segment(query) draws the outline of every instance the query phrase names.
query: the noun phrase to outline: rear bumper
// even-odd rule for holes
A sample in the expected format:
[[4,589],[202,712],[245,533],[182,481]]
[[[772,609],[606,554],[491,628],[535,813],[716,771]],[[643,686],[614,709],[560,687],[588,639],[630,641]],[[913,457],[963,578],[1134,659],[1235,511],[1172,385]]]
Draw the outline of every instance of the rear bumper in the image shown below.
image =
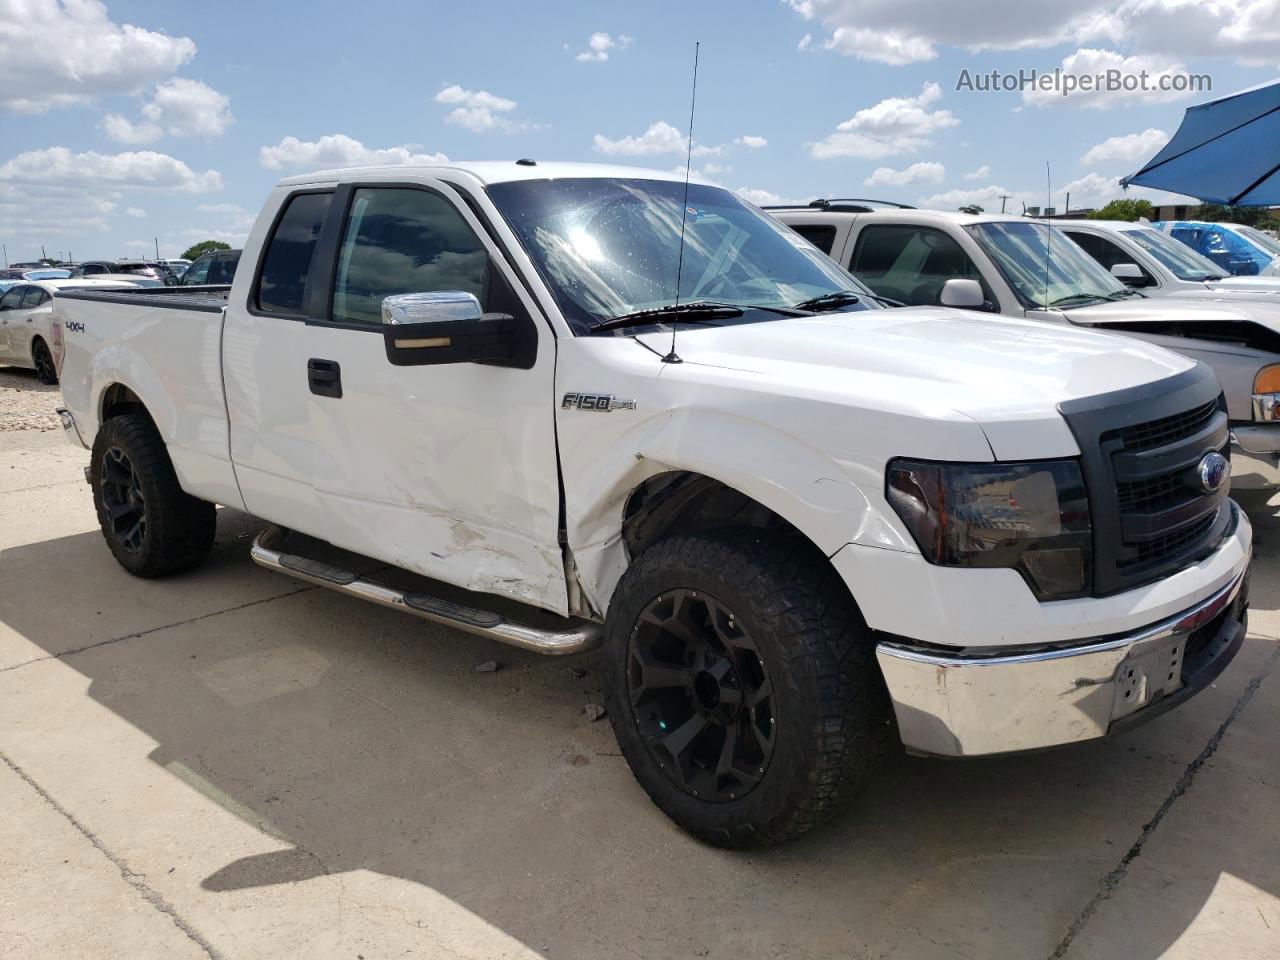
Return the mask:
[[877,646],[877,657],[892,697],[902,741],[910,752],[942,756],[966,756],[1018,752],[1097,738],[1135,726],[1183,702],[1214,680],[1240,649],[1246,632],[1248,599],[1247,565],[1226,586],[1183,612],[1133,632],[1043,651],[977,656],[928,650],[885,642]]

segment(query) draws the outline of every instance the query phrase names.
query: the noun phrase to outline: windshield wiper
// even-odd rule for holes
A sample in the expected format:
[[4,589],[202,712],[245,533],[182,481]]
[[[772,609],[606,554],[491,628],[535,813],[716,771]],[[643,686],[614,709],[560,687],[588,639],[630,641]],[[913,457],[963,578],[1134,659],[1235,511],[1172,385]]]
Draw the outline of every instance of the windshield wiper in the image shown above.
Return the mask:
[[793,305],[792,309],[808,311],[815,313],[835,309],[860,302],[862,294],[851,290],[845,290],[832,292],[801,301]]
[[1083,293],[1065,296],[1054,300],[1048,304],[1052,307],[1074,302],[1083,302],[1097,300],[1108,300],[1106,295],[1094,293]]
[[1201,282],[1217,282],[1224,279],[1224,275],[1207,275],[1199,278]]
[[734,305],[702,301],[695,301],[686,303],[666,305],[632,312],[593,324],[589,329],[593,332],[651,324],[665,317],[674,317],[683,322],[704,322],[716,319],[724,319],[742,316],[745,312],[745,308]]

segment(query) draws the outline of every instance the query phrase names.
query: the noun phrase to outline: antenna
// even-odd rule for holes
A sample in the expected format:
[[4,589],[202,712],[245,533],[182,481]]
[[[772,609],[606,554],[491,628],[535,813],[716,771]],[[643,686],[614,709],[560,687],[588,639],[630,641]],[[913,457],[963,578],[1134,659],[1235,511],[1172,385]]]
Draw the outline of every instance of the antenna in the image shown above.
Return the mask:
[[1052,227],[1049,221],[1048,211],[1052,204],[1051,175],[1050,162],[1046,161],[1047,204],[1045,208],[1046,243],[1045,264],[1044,311],[1049,309],[1050,255],[1052,232]]
[[[682,277],[683,254],[688,211],[688,192],[691,169],[691,155],[696,103],[696,83],[700,44],[695,41],[695,52],[686,158],[686,171],[681,212],[681,225],[675,294],[673,308],[678,307]],[[672,312],[672,337],[669,353],[661,359],[666,363],[678,363],[682,362],[675,349],[676,333],[679,314]]]

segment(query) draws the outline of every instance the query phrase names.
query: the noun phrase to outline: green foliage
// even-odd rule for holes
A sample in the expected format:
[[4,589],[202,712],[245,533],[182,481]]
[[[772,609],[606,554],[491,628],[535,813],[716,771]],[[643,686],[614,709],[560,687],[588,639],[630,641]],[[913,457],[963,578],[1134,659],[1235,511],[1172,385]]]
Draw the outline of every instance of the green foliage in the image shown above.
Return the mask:
[[1264,207],[1223,206],[1204,203],[1201,207],[1196,219],[1208,222],[1231,222],[1262,229],[1277,229],[1280,225],[1280,220],[1277,216],[1280,212]]
[[1090,219],[1125,221],[1133,222],[1142,218],[1154,219],[1154,207],[1149,201],[1138,199],[1116,199],[1089,214]]
[[182,253],[181,259],[194,260],[202,254],[213,251],[230,249],[229,245],[223,242],[214,240],[207,240],[195,244]]

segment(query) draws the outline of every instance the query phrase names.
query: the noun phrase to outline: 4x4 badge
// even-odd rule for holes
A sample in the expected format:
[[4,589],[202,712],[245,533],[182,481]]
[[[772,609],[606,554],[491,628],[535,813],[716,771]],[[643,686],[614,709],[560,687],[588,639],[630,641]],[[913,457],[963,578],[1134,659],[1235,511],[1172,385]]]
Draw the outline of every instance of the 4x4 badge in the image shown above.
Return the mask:
[[594,394],[584,394],[571,392],[565,394],[562,400],[562,409],[573,409],[600,412],[609,412],[619,409],[626,409],[635,410],[637,405],[635,400],[621,400],[612,395]]

